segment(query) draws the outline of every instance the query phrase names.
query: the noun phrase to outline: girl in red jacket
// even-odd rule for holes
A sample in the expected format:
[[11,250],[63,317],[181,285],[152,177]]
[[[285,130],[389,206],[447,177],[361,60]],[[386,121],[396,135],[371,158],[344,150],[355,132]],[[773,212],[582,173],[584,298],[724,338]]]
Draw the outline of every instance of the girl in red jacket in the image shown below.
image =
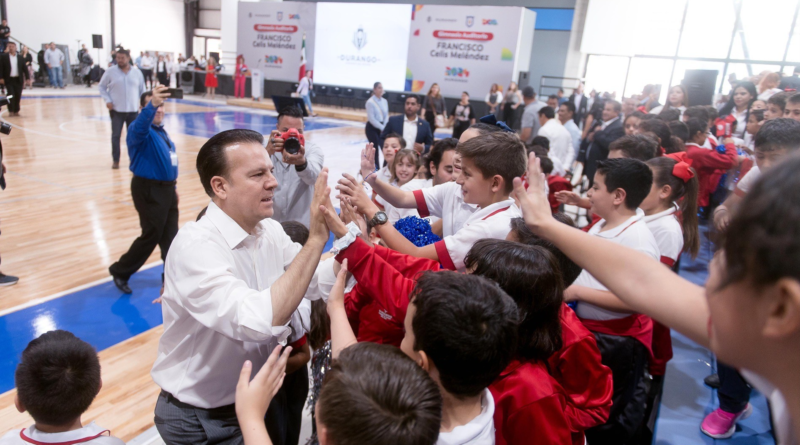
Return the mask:
[[728,170],[736,166],[739,160],[734,141],[728,138],[723,141],[724,147],[718,147],[710,149],[702,147],[707,138],[707,123],[695,118],[691,118],[686,123],[689,130],[689,139],[686,144],[686,157],[692,161],[691,165],[697,173],[699,182],[698,207],[705,207],[709,205],[711,195],[716,189],[723,174]]

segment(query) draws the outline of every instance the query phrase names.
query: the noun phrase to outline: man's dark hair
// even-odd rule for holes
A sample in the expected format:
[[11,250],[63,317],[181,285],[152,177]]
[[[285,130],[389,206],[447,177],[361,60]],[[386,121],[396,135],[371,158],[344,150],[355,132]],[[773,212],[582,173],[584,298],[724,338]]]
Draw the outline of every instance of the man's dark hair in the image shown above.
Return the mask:
[[153,94],[152,90],[148,90],[150,91],[145,91],[140,97],[140,105],[142,108],[146,106]]
[[624,203],[626,208],[630,210],[636,210],[650,192],[653,180],[653,175],[651,169],[643,162],[636,159],[621,158],[598,161],[596,172],[604,176],[604,184],[609,193],[619,189],[625,190],[626,194]]
[[518,312],[516,304],[497,284],[479,276],[462,274],[450,271],[425,272],[420,276],[413,292],[411,303],[416,309],[412,323],[414,338],[413,350],[425,352],[437,369],[442,387],[449,393],[460,398],[477,396],[497,378],[516,354],[518,336],[517,332]]
[[553,119],[555,116],[555,112],[553,108],[549,106],[546,106],[541,108],[538,112],[539,116],[544,116],[548,118],[549,119]]
[[531,145],[539,145],[543,147],[549,152],[550,148],[550,142],[548,138],[544,136],[537,136],[535,137],[534,137],[530,144]]
[[393,138],[398,140],[400,145],[401,149],[405,149],[407,147],[407,143],[402,135],[393,132],[388,134],[384,139],[383,137],[384,142],[387,139]]
[[[456,150],[458,143],[458,139],[452,138],[444,138],[435,142],[427,156],[426,163],[428,167],[430,162],[433,162],[434,166],[438,169],[445,151]],[[429,176],[430,172],[428,172]]]
[[622,108],[620,102],[619,102],[615,100],[608,100],[604,103],[607,104],[611,104],[613,109],[617,114],[621,113]]
[[609,145],[609,151],[619,150],[623,153],[625,158],[637,159],[643,162],[653,158],[658,154],[659,148],[658,142],[650,137],[641,134],[624,136],[616,140]]
[[552,94],[548,96],[548,100],[553,99],[554,99],[558,100],[559,98],[556,94]]
[[680,120],[681,115],[680,110],[673,108],[664,109],[659,113],[657,117],[667,123]]
[[536,97],[535,89],[531,86],[527,86],[522,89],[522,94],[524,98],[532,99]]
[[[582,268],[575,263],[552,243],[535,235],[526,224],[522,217],[518,217],[511,220],[511,231],[518,242],[528,245],[542,247],[550,251],[558,262],[565,288],[571,285],[575,281],[582,271]],[[561,212],[553,214],[553,218],[562,223],[574,228],[575,224],[571,217]]]
[[209,139],[201,148],[197,156],[196,167],[203,187],[208,196],[213,198],[215,195],[211,185],[211,179],[215,176],[220,176],[225,177],[228,173],[228,167],[226,149],[229,145],[244,143],[257,143],[263,145],[264,141],[263,136],[258,132],[252,130],[242,129],[233,129],[220,132]]
[[773,94],[767,101],[768,104],[772,104],[778,106],[782,112],[785,111],[785,107],[788,99],[792,93],[784,92]]
[[125,49],[119,48],[118,50],[117,48],[116,54],[123,54],[127,56],[129,58],[131,58],[130,51]]
[[800,149],[800,122],[794,120],[789,118],[778,118],[763,122],[759,130],[754,137],[754,148],[760,152],[767,152],[784,149],[788,151],[794,151]]
[[687,128],[688,130],[689,138],[693,138],[697,133],[701,133],[705,135],[708,131],[708,121],[704,121],[696,118],[690,118],[686,123]]
[[284,231],[294,243],[297,243],[301,245],[305,245],[309,237],[309,230],[306,226],[301,223],[297,221],[284,221],[280,223]]
[[467,128],[477,131],[481,135],[503,131],[503,129],[495,125],[487,124],[482,122],[478,122],[474,124]]
[[564,285],[558,265],[552,254],[542,247],[532,246],[505,240],[483,239],[476,242],[467,254],[465,262],[467,269],[472,270],[472,274],[489,279],[497,283],[516,302],[521,318],[519,328],[517,356],[529,360],[545,360],[562,347],[561,326],[559,314],[563,300]]
[[527,167],[527,156],[525,146],[516,134],[505,132],[495,132],[473,138],[465,142],[458,144],[457,151],[461,154],[462,158],[471,160],[484,177],[489,178],[499,174],[504,180],[504,193],[510,193],[513,189],[513,178],[522,176],[525,172]]
[[700,105],[694,105],[696,106],[691,106],[686,109],[683,115],[687,120],[691,118],[696,118],[707,122],[709,119],[708,109],[704,106]]
[[78,419],[89,407],[101,388],[101,369],[96,350],[89,344],[67,331],[61,330],[53,330],[45,333],[30,342],[23,352],[15,373],[15,381],[18,399],[37,423],[56,426],[66,425]]
[[280,122],[282,117],[286,116],[287,117],[291,117],[296,118],[303,119],[303,111],[299,107],[292,105],[293,106],[288,106],[281,109],[277,117],[277,122]]
[[554,166],[553,162],[549,157],[545,156],[538,156],[537,154],[537,157],[540,161],[540,166],[542,171],[545,175],[549,175],[553,170]]
[[576,108],[574,103],[571,101],[565,101],[559,105],[559,107],[564,106],[568,109],[568,111],[574,114],[576,112]]
[[678,138],[685,143],[689,138],[689,133],[687,125],[681,121],[669,121],[668,125],[673,136]]
[[405,101],[408,101],[409,99],[413,99],[415,100],[417,105],[421,104],[420,100],[418,96],[413,94],[408,94],[406,97]]
[[326,429],[331,442],[337,445],[377,444],[382,445],[434,445],[438,438],[441,421],[442,399],[438,386],[423,369],[396,347],[368,342],[361,342],[344,349],[326,373],[319,396],[316,414],[318,420]]

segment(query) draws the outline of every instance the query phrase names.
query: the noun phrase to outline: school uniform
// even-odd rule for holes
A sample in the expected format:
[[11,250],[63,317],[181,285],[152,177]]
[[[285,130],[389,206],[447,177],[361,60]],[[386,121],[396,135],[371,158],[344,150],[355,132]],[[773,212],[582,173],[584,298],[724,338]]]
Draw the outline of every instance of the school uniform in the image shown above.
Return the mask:
[[604,365],[594,336],[581,322],[569,306],[563,303],[559,315],[562,331],[562,347],[548,358],[548,365],[550,373],[561,386],[566,394],[566,404],[564,412],[570,428],[573,445],[583,445],[585,441],[584,430],[606,423],[612,404],[613,383],[611,370]]
[[418,214],[422,217],[434,216],[443,219],[443,237],[454,235],[464,224],[478,209],[477,205],[465,203],[463,197],[460,185],[455,182],[449,182],[444,184],[440,184],[430,188],[414,191]]
[[0,438],[0,445],[21,445],[40,444],[63,445],[83,444],[104,445],[125,445],[124,441],[110,435],[110,431],[99,426],[93,422],[75,430],[57,433],[47,433],[40,431],[33,425],[24,429],[13,429]]
[[686,143],[686,149],[687,157],[692,160],[691,166],[697,172],[699,185],[698,200],[699,207],[704,207],[709,205],[711,195],[718,187],[721,176],[728,170],[736,166],[738,161],[738,153],[734,144],[726,144],[722,153],[716,148],[710,150],[694,143]]
[[[402,209],[389,205],[385,210],[390,224],[393,224],[399,220],[406,217],[413,216],[419,217],[420,215],[416,209]],[[433,185],[433,179],[414,179],[399,188],[404,191],[411,191],[431,188]],[[431,224],[441,219],[433,216],[429,217]]]
[[[603,425],[589,429],[586,433],[589,444],[608,443],[626,443],[634,434],[644,418],[644,406],[647,396],[647,388],[645,376],[647,366],[652,357],[652,319],[642,314],[629,314],[612,311],[584,302],[578,302],[576,313],[586,327],[594,333],[602,358],[602,362],[611,369],[613,377],[613,387],[612,406],[608,421]],[[658,247],[654,237],[642,220],[643,214],[640,210],[637,214],[612,229],[600,232],[606,224],[606,220],[600,220],[588,233],[645,254],[656,260],[660,258]],[[573,284],[605,291],[609,290],[584,269]]]
[[516,444],[561,445],[572,443],[570,427],[565,415],[567,403],[564,391],[554,378],[548,374],[547,365],[539,361],[526,361],[514,359],[489,387],[495,401],[494,427],[496,445]]
[[382,344],[389,344],[399,347],[404,335],[404,321],[409,301],[408,297],[416,285],[416,280],[421,272],[440,269],[439,263],[433,260],[406,255],[378,245],[371,247],[359,237],[353,243],[337,255],[336,260],[340,262],[348,259],[348,269],[358,283],[352,290],[345,295],[345,307],[350,323],[359,342],[366,341]]
[[484,389],[481,399],[481,412],[467,424],[456,427],[451,432],[440,432],[436,445],[495,445],[495,430],[493,416],[494,418],[495,408],[494,400],[491,393],[488,389]]
[[548,195],[548,199],[552,213],[558,213],[561,206],[561,203],[556,199],[555,193],[561,191],[572,191],[573,187],[569,181],[561,176],[554,174],[552,174],[547,177]]
[[476,241],[487,238],[504,240],[510,231],[510,220],[523,215],[512,199],[508,199],[480,209],[471,215],[460,229],[453,235],[447,236],[434,244],[440,262],[445,269],[465,272],[465,257]]

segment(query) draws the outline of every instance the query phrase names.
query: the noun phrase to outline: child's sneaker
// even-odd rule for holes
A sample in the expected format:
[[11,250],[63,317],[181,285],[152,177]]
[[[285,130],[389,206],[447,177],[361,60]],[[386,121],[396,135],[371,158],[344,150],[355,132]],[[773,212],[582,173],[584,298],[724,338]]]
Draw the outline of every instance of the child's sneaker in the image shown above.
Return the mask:
[[738,413],[729,413],[719,408],[709,414],[703,421],[701,425],[701,431],[712,438],[719,439],[726,439],[731,437],[735,431],[737,422],[746,418],[752,413],[752,406],[748,403],[745,409]]

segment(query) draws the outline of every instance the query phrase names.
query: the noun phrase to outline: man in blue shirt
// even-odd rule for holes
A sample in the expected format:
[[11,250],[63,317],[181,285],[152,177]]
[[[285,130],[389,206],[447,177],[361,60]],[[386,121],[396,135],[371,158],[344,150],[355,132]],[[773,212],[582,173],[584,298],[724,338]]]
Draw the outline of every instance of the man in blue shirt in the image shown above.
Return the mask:
[[117,64],[109,68],[103,75],[99,84],[100,95],[104,100],[109,111],[112,122],[112,156],[113,160],[112,169],[118,169],[120,157],[120,141],[123,124],[127,124],[129,132],[132,121],[136,119],[139,106],[139,99],[145,90],[144,78],[140,70],[131,64],[131,57],[128,50],[118,49],[115,58]]
[[375,82],[373,89],[373,94],[366,102],[366,108],[368,121],[365,128],[365,131],[368,141],[376,147],[375,156],[375,163],[376,169],[380,169],[379,155],[381,144],[381,133],[384,129],[388,121],[389,117],[388,101],[382,97],[384,91],[381,82]]
[[162,123],[164,115],[163,102],[169,96],[168,87],[158,85],[154,90],[143,93],[140,99],[141,110],[138,116],[128,128],[127,142],[130,161],[130,169],[134,176],[131,183],[131,194],[135,208],[139,215],[142,232],[119,261],[109,266],[109,272],[113,276],[115,285],[126,294],[132,292],[127,283],[131,275],[142,267],[157,245],[160,247],[162,260],[165,260],[171,243],[178,231],[178,196],[176,190],[176,181],[178,174],[178,160],[175,146],[164,129]]

